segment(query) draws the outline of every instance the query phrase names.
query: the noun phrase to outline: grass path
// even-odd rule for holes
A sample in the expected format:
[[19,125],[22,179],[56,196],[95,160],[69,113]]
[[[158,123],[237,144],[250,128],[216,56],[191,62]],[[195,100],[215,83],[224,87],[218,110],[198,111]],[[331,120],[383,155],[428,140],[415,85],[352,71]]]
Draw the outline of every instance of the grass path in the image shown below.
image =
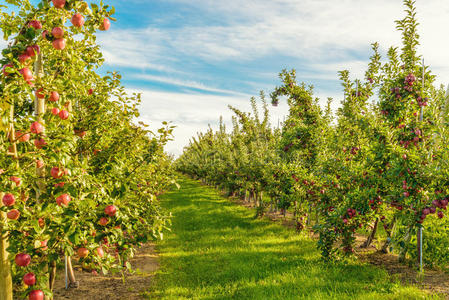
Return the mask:
[[159,243],[157,248],[161,256],[161,269],[157,272],[155,281],[148,294],[155,299],[391,299],[424,299],[427,295],[414,287],[401,285],[383,270],[370,265],[355,262],[344,264],[327,264],[321,261],[314,241],[291,230],[268,220],[253,220],[254,212],[237,205],[222,197],[212,188],[201,186],[198,182],[184,178],[180,181],[181,189],[169,192],[162,197],[163,206],[173,213],[173,221],[172,232],[166,234],[165,240]]

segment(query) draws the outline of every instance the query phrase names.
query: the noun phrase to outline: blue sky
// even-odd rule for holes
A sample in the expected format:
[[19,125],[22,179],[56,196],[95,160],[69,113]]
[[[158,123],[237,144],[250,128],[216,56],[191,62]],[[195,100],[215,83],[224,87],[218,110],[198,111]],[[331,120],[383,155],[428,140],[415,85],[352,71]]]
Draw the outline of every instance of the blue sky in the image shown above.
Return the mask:
[[[389,46],[400,44],[400,36],[395,30],[395,20],[403,17],[402,1],[398,0],[230,0],[226,1],[210,0],[119,0],[105,1],[115,6],[117,22],[113,23],[110,31],[99,33],[99,41],[107,61],[102,70],[119,70],[122,74],[124,83],[129,90],[143,93],[142,119],[156,129],[163,120],[171,121],[178,127],[175,133],[175,141],[168,145],[168,150],[178,155],[189,138],[197,132],[207,129],[208,123],[215,127],[221,114],[229,122],[231,114],[226,107],[228,103],[244,109],[249,109],[249,97],[258,95],[260,89],[269,93],[278,83],[277,74],[284,68],[296,68],[299,80],[315,85],[316,94],[325,102],[327,97],[334,97],[334,108],[338,106],[342,97],[336,71],[350,69],[354,77],[363,79],[364,70],[370,54],[370,42],[380,41],[383,53]],[[422,36],[421,52],[437,75],[440,83],[449,83],[449,68],[446,55],[449,44],[442,30],[449,27],[449,0],[417,0],[418,17],[421,24],[419,31]],[[281,105],[272,111],[272,123],[276,123],[286,112],[286,105]]]

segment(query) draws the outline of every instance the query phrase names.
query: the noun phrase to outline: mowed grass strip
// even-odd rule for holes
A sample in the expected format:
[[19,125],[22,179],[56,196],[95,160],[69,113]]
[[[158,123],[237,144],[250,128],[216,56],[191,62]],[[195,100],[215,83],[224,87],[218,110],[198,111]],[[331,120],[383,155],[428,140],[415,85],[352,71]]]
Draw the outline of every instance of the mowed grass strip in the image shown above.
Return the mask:
[[298,235],[292,230],[268,220],[254,219],[254,211],[235,204],[222,197],[213,188],[201,186],[198,182],[182,177],[180,190],[173,190],[162,197],[163,206],[173,214],[172,232],[165,235],[165,239],[156,246],[160,254],[161,269],[156,274],[154,283],[146,295],[151,299],[389,299],[438,299],[412,286],[404,286],[387,274],[385,270],[355,261],[350,263],[326,263],[322,261],[316,247],[316,242],[303,235]]

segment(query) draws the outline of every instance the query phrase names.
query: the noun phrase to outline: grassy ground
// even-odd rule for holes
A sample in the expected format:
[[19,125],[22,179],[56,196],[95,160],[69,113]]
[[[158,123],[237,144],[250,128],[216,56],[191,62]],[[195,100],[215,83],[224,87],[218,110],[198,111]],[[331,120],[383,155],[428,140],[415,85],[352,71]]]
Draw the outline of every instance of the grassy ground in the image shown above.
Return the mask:
[[327,264],[321,261],[314,242],[307,237],[296,234],[292,230],[267,220],[255,220],[253,211],[234,204],[222,197],[212,188],[201,186],[195,181],[183,178],[180,190],[173,191],[163,196],[163,205],[173,213],[173,232],[166,234],[166,239],[157,246],[161,256],[161,267],[156,276],[155,282],[148,294],[157,299],[315,299],[426,299],[426,294],[411,286],[402,285],[392,278],[383,270],[370,265],[355,262],[343,264]]

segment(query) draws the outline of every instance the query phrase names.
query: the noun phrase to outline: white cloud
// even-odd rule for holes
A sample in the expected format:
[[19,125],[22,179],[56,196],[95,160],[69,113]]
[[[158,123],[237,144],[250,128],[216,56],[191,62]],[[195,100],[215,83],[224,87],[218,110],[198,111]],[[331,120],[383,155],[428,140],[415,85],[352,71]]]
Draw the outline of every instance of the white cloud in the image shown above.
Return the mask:
[[194,81],[181,80],[179,79],[169,77],[153,75],[143,74],[138,74],[133,76],[134,78],[143,79],[149,81],[165,83],[168,83],[173,85],[191,88],[208,92],[235,95],[245,96],[249,98],[252,96],[245,94],[236,92],[231,90],[227,90],[210,87],[198,82]]
[[[149,124],[152,130],[160,129],[162,121],[173,121],[173,124],[177,126],[174,133],[176,137],[174,141],[169,143],[167,147],[168,152],[178,155],[182,152],[183,147],[187,145],[191,137],[196,135],[197,132],[205,132],[209,123],[214,129],[218,129],[219,117],[223,116],[224,121],[228,128],[232,128],[231,123],[232,112],[228,109],[228,105],[232,105],[244,111],[251,111],[249,98],[245,97],[196,94],[160,92],[144,90],[142,92],[141,120]],[[270,108],[271,112],[271,123],[276,125],[278,120],[282,120],[288,109],[286,103],[281,103],[277,108]],[[135,90],[129,90],[129,92],[140,92]]]

